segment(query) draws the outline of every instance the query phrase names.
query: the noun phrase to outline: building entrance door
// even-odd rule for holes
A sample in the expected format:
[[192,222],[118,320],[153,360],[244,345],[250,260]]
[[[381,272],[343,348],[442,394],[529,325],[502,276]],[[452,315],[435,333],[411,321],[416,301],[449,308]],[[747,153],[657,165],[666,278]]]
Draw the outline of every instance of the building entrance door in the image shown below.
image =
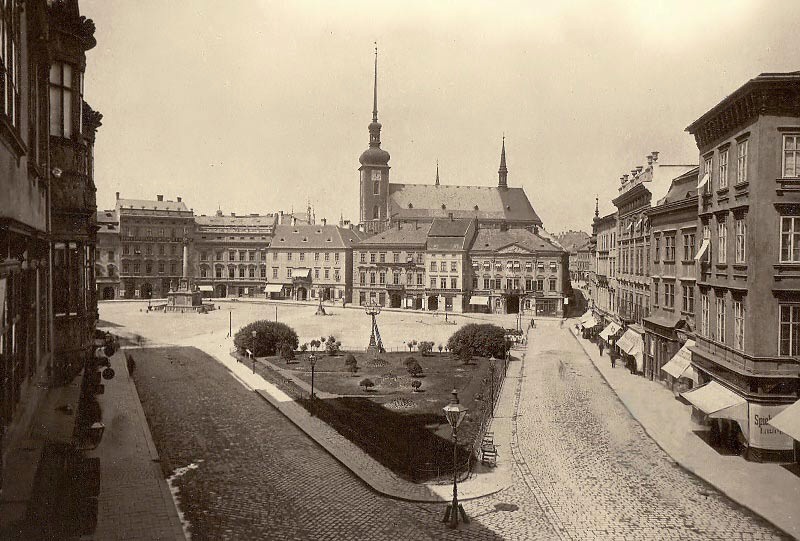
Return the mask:
[[434,311],[439,309],[438,308],[439,303],[438,300],[438,296],[434,295],[428,297],[428,310]]
[[224,284],[220,284],[216,286],[216,297],[219,298],[223,298],[227,296],[227,289],[225,285]]
[[297,290],[297,300],[302,301],[308,300],[307,299],[307,297],[308,293],[306,288],[304,287],[298,287]]
[[520,300],[518,295],[510,295],[507,300],[507,313],[511,314],[515,314],[519,312]]
[[399,308],[401,307],[402,299],[401,295],[396,293],[390,295],[390,307],[393,308]]
[[140,298],[144,299],[148,299],[152,298],[153,289],[152,285],[145,281],[140,288]]
[[103,289],[102,296],[103,300],[113,300],[115,296],[114,290],[113,287],[106,287]]

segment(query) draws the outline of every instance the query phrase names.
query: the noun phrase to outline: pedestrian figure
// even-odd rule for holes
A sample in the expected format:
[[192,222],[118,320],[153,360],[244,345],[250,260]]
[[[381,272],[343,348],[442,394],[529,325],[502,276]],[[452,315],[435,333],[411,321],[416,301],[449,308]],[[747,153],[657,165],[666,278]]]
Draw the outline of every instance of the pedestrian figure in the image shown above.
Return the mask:
[[610,357],[612,369],[613,367],[614,369],[617,358],[617,355],[613,350],[610,353]]
[[129,377],[132,376],[135,370],[136,365],[133,356],[130,354],[126,354],[126,360]]
[[604,349],[604,343],[602,339],[601,338],[598,342],[598,346],[600,355],[602,357]]
[[559,363],[559,375],[562,379],[564,376],[566,368],[563,362],[563,361],[560,360]]

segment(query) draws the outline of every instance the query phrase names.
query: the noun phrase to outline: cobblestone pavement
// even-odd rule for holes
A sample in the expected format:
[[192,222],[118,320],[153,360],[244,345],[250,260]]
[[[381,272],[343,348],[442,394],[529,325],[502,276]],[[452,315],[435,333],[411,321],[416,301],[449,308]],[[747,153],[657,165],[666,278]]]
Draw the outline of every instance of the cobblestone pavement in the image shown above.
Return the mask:
[[781,534],[765,521],[733,503],[725,496],[681,468],[645,434],[604,381],[566,328],[554,323],[541,324],[529,336],[529,346],[517,420],[517,444],[515,451],[524,479],[562,539],[763,539],[781,538]]

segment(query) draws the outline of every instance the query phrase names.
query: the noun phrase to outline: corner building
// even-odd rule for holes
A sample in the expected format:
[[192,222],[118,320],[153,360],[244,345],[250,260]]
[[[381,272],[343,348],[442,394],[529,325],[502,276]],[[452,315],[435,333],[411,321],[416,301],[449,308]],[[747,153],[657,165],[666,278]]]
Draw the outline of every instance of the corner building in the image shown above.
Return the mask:
[[691,349],[693,364],[704,387],[686,395],[687,399],[700,392],[727,400],[731,406],[717,412],[697,406],[697,413],[706,417],[720,438],[741,446],[748,460],[792,459],[792,439],[765,423],[796,400],[800,391],[800,231],[800,72],[786,73],[764,73],[750,80],[686,128],[697,143],[701,167],[698,188],[698,265],[695,305],[697,325],[695,347]]

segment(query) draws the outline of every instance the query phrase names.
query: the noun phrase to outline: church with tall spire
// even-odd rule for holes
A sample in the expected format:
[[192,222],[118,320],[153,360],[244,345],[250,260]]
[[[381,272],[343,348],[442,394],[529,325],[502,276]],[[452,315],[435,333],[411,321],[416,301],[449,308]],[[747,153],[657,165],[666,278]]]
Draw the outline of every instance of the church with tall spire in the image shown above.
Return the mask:
[[372,122],[368,125],[369,145],[359,158],[360,206],[360,224],[367,234],[376,234],[396,225],[406,223],[420,224],[431,223],[435,218],[462,219],[475,220],[479,228],[521,228],[536,230],[542,227],[542,223],[523,188],[509,187],[505,140],[505,134],[502,138],[497,186],[460,185],[440,182],[437,159],[435,184],[390,183],[389,153],[381,147],[381,125],[378,119],[378,51],[376,46],[374,55],[373,103]]

